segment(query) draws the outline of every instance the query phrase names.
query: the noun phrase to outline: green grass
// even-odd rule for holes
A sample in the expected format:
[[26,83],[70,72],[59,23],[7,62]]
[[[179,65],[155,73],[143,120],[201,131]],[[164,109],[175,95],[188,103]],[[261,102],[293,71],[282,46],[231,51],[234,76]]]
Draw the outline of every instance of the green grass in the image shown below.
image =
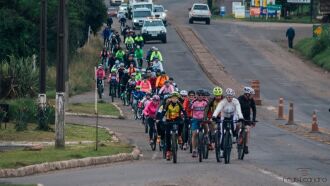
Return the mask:
[[[54,132],[50,131],[41,131],[35,130],[37,126],[36,124],[29,124],[28,126],[28,130],[20,132],[16,132],[15,127],[14,129],[14,124],[8,124],[6,129],[1,129],[0,132],[0,141],[54,141]],[[66,141],[91,141],[95,140],[96,135],[95,134],[95,128],[93,127],[78,125],[70,124],[66,124],[65,129],[65,137]],[[111,139],[111,137],[105,129],[99,129],[99,140],[101,141],[105,141]],[[52,124],[51,127],[55,127]]]
[[312,49],[316,42],[317,41],[313,38],[306,38],[301,40],[295,45],[295,49],[303,56],[309,59],[314,63],[319,66],[329,71],[330,71],[330,49],[329,47],[321,52],[312,57],[311,53]]
[[99,147],[98,151],[95,151],[95,145],[92,144],[88,145],[79,145],[69,146],[67,145],[65,149],[56,149],[53,147],[47,147],[40,151],[29,151],[17,150],[4,152],[0,153],[1,157],[0,162],[0,168],[14,168],[47,162],[52,162],[56,161],[74,159],[78,159],[88,157],[94,157],[99,156],[112,155],[120,153],[127,153],[132,151],[132,147],[128,145],[117,144],[107,143],[103,143],[105,144]]
[[0,186],[37,186],[37,184],[17,184],[3,183],[0,182]]
[[[76,103],[72,104],[69,104],[69,112],[80,113],[94,114],[95,113],[95,109],[94,103]],[[109,103],[98,103],[98,113],[101,115],[107,115],[120,116],[120,112],[119,111],[113,104]]]

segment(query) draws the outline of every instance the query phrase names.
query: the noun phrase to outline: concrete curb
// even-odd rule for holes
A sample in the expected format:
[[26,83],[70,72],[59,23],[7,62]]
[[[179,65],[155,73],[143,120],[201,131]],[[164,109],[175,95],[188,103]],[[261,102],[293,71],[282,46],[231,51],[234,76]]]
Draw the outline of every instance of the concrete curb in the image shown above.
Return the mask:
[[[96,116],[95,114],[79,113],[66,112],[66,114],[65,112],[66,116],[73,116],[86,117],[90,117],[95,118]],[[98,115],[99,118],[103,118],[116,119],[120,119],[121,116],[105,115]]]
[[[45,141],[43,142],[39,142],[21,141],[0,141],[0,147],[12,146],[23,147],[29,147],[35,145],[39,145],[39,144],[47,146],[53,145],[56,143],[54,142]],[[88,144],[95,143],[95,141],[69,141],[64,143],[67,145],[71,145],[84,144]],[[110,131],[109,133],[111,134]]]
[[15,169],[0,169],[0,178],[17,177],[21,177],[35,174],[44,173],[57,170],[61,170],[81,167],[92,166],[96,165],[113,163],[127,161],[138,160],[140,156],[140,150],[136,148],[135,147],[131,153],[122,153],[115,155],[110,156],[92,157],[80,159],[76,159],[63,161],[52,162],[48,162],[40,164],[32,165],[19,168]]

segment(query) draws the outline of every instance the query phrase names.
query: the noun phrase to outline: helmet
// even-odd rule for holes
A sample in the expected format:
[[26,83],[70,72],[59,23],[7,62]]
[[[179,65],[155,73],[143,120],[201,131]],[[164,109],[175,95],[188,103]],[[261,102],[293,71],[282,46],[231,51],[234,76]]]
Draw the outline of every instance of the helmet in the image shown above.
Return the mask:
[[181,90],[180,92],[181,96],[187,96],[188,94],[189,93],[185,90]]
[[137,86],[134,88],[138,89],[141,89],[141,86]]
[[155,47],[155,51],[159,51],[159,49]]
[[223,92],[222,88],[218,86],[216,87],[214,87],[213,91],[213,95],[216,96],[221,96]]
[[152,100],[157,101],[161,100],[159,99],[161,98],[157,95],[154,95],[152,98]]
[[124,67],[124,63],[120,63],[120,67]]
[[116,59],[115,64],[119,64],[120,62],[121,61],[117,60]]
[[233,89],[229,88],[227,88],[226,91],[226,96],[235,96],[235,91]]
[[103,66],[104,65],[100,64],[99,63],[98,68],[103,68]]
[[115,69],[111,69],[111,72],[116,72],[118,70]]
[[195,95],[196,94],[194,90],[190,90],[189,92],[188,90],[188,95],[192,95],[191,94]]
[[177,92],[173,92],[170,97],[179,97],[177,98],[181,97],[179,93]]
[[203,96],[210,96],[211,95],[208,90],[203,90]]
[[197,96],[203,96],[204,95],[204,91],[202,90],[197,90],[196,92]]
[[137,49],[141,48],[140,47],[140,45],[137,45]]
[[243,90],[244,94],[250,94],[254,93],[254,92],[253,88],[249,87],[244,87]]
[[156,50],[156,47],[154,46],[151,47],[152,50]]

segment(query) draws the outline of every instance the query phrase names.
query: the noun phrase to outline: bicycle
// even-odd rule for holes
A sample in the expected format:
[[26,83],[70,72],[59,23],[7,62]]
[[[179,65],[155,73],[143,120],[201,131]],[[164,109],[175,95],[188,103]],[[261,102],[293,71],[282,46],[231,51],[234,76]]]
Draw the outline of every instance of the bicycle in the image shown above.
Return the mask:
[[116,83],[117,85],[116,80],[110,80],[110,84],[109,89],[110,89],[109,92],[109,96],[111,96],[111,101],[114,102],[114,98],[116,95]]
[[[152,130],[152,138],[151,138],[153,142],[151,143],[150,144],[152,151],[155,151],[156,150],[157,142],[157,136],[158,136],[156,128],[155,121],[152,127],[151,126],[149,130]],[[146,118],[146,119],[148,122],[150,118]]]
[[[165,122],[166,125],[171,125],[173,126],[170,132],[171,136],[171,148],[173,159],[173,163],[177,163],[177,159],[178,143],[178,122]],[[167,158],[166,157],[166,148],[167,150],[166,143],[166,139],[163,148],[163,157]]]
[[238,132],[237,146],[238,158],[238,159],[243,160],[245,155],[244,150],[246,148],[247,136],[247,130],[246,125],[250,125],[249,126],[258,121],[250,121],[244,120]]
[[217,122],[217,127],[215,131],[215,153],[217,162],[221,162],[221,143],[222,137],[221,126],[220,128],[221,121],[217,121],[216,124]]
[[202,162],[203,159],[207,159],[208,157],[208,132],[206,132],[203,126],[208,124],[204,122],[201,122],[200,125],[199,129],[197,130],[198,140],[198,150],[199,158],[199,162]]
[[225,164],[229,164],[230,162],[231,151],[233,142],[232,141],[233,134],[232,133],[231,125],[235,122],[236,123],[240,121],[233,121],[233,119],[231,118],[225,118],[222,123],[223,123],[223,137],[222,142],[223,140],[223,156],[225,161],[224,162]]
[[104,90],[103,80],[98,78],[97,79],[97,90],[99,97],[99,99],[102,99],[102,95]]

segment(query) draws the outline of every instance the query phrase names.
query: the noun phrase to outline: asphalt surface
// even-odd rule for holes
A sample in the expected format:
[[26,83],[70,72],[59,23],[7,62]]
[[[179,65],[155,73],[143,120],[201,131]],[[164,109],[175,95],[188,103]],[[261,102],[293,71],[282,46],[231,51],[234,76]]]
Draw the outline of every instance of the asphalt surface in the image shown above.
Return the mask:
[[[274,120],[268,117],[268,112],[260,111],[258,115],[259,122],[256,127],[252,130],[249,148],[250,152],[243,161],[237,160],[234,145],[231,164],[216,163],[214,153],[209,154],[211,158],[200,164],[197,159],[193,159],[189,153],[179,150],[178,155],[178,165],[162,159],[159,151],[153,152],[149,147],[144,129],[139,121],[132,120],[129,108],[123,108],[124,113],[130,118],[123,120],[101,119],[99,124],[109,127],[116,132],[123,141],[136,145],[141,149],[143,156],[139,161],[128,162],[85,168],[68,170],[20,178],[0,179],[0,183],[4,181],[18,183],[41,183],[47,186],[70,185],[88,186],[93,185],[191,185],[309,185],[330,185],[330,147],[301,137],[278,128],[271,124]],[[154,45],[161,49],[165,60],[164,65],[167,72],[175,79],[179,86],[185,89],[206,88],[211,88],[212,84],[203,73],[185,45],[174,30],[172,26],[168,26],[168,44],[155,43],[147,44],[146,49]],[[192,25],[204,40],[208,39],[213,41],[210,48],[218,58],[219,57],[229,71],[243,83],[255,77],[258,73],[251,77],[239,78],[244,75],[249,76],[249,72],[245,73],[233,70],[243,66],[243,59],[247,59],[250,47],[245,44],[240,47],[241,39],[233,36],[226,38],[226,42],[237,43],[228,45],[232,48],[223,51],[212,49],[221,44],[214,44],[226,37],[217,36],[217,25],[212,23],[208,28],[203,25]],[[165,0],[163,4],[179,24],[187,24],[187,16],[191,1]],[[95,119],[67,117],[67,122],[77,122],[90,125],[95,123]],[[77,101],[92,99],[93,93],[88,93],[73,98]],[[290,94],[297,93],[296,87],[287,86],[285,93]],[[277,97],[272,98],[271,90],[267,93],[265,84],[265,92],[262,96],[271,101]],[[259,55],[255,63],[267,63],[262,55]],[[262,74],[266,76],[274,72],[270,70]],[[273,79],[264,76],[263,79]],[[225,25],[222,29],[228,29]],[[240,53],[234,55],[234,51]],[[258,55],[258,51],[251,51],[256,53]],[[222,50],[227,47],[222,46]],[[246,67],[247,70],[254,71]]]

